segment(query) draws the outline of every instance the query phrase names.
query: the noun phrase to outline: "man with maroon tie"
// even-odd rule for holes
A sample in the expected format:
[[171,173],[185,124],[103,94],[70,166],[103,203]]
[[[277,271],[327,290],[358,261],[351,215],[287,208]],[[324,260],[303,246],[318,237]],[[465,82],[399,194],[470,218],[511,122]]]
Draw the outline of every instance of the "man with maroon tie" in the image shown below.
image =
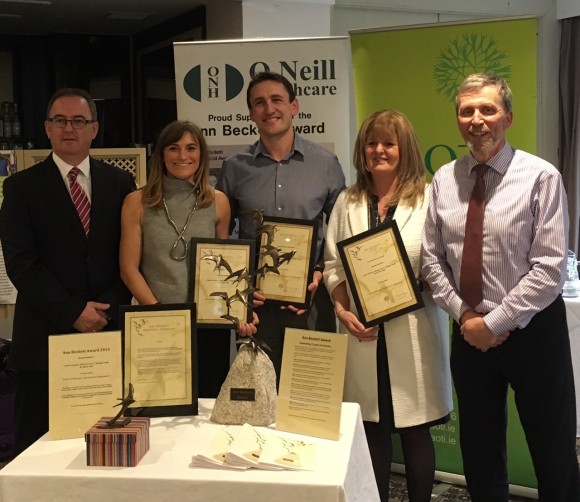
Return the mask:
[[423,237],[423,277],[430,285],[434,298],[453,318],[451,368],[458,400],[461,448],[467,486],[473,502],[505,502],[509,500],[506,454],[507,398],[508,385],[512,387],[536,473],[540,500],[555,502],[578,502],[580,498],[578,462],[575,451],[576,419],[574,384],[565,309],[561,294],[565,276],[568,233],[567,201],[560,174],[554,166],[539,158],[510,146],[504,136],[513,119],[511,90],[504,80],[492,74],[476,74],[468,76],[457,90],[456,103],[458,127],[470,151],[469,155],[441,167],[434,176],[430,204]]
[[117,327],[118,305],[129,303],[130,295],[120,280],[118,257],[121,206],[125,196],[134,189],[134,181],[129,173],[89,157],[90,146],[98,131],[96,105],[85,90],[66,88],[56,92],[48,103],[45,129],[52,146],[52,152],[43,162],[9,177],[4,184],[4,198],[0,212],[0,234],[8,275],[18,292],[15,308],[10,364],[17,373],[18,380],[16,400],[16,454],[20,453],[48,430],[48,335],[78,332],[94,332]]

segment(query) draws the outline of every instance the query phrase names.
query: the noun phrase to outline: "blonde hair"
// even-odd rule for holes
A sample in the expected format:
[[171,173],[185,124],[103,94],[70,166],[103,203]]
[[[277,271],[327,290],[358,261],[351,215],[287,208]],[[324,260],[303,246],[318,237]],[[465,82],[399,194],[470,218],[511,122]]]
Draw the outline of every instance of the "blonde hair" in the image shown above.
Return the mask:
[[351,199],[360,201],[363,196],[369,197],[372,184],[372,175],[367,169],[365,151],[366,144],[371,137],[378,138],[384,138],[390,136],[396,137],[399,149],[398,180],[395,192],[389,202],[389,207],[404,202],[413,207],[423,198],[426,182],[425,168],[415,131],[406,116],[397,110],[384,109],[373,113],[365,119],[361,126],[356,140],[353,157],[353,161],[357,176],[356,183],[347,189]]
[[163,175],[167,173],[163,158],[163,152],[166,147],[179,141],[188,131],[198,143],[200,148],[200,163],[193,180],[193,184],[198,190],[198,207],[208,207],[214,199],[214,192],[209,179],[209,156],[207,144],[200,128],[192,122],[178,120],[167,124],[161,132],[149,163],[148,181],[142,190],[142,196],[143,206],[149,208],[161,208],[163,199]]

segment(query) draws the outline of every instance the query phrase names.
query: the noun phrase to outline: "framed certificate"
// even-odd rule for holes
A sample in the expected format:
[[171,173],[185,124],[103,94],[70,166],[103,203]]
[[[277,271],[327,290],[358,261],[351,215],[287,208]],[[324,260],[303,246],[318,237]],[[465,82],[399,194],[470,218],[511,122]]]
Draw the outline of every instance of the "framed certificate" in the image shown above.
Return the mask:
[[316,257],[317,232],[318,227],[315,221],[264,216],[262,225],[258,235],[258,254],[256,272],[256,288],[262,291],[268,301],[275,302],[286,305],[291,304],[299,308],[308,308],[310,304],[310,292],[307,287],[312,281],[313,273]]
[[238,240],[199,238],[192,238],[191,242],[190,287],[190,299],[196,304],[197,314],[197,326],[211,328],[224,328],[231,327],[238,322],[252,322],[253,283],[255,246],[254,240]]
[[417,282],[395,220],[392,220],[372,229],[337,243],[338,250],[343,264],[351,291],[361,322],[367,327],[377,325],[390,319],[418,309],[424,306]]
[[161,416],[198,415],[198,363],[195,312],[195,304],[164,304],[163,305],[121,306],[120,310],[123,333],[124,395],[128,395],[129,383],[133,384],[135,401],[127,411],[128,416]]

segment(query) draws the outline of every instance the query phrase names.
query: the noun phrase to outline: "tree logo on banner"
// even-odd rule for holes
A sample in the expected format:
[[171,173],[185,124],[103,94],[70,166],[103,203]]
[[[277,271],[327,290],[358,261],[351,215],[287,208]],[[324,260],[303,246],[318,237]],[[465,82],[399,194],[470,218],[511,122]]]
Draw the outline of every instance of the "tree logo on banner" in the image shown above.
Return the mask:
[[205,75],[202,75],[202,66],[198,65],[190,69],[185,76],[183,82],[183,87],[188,96],[199,102],[211,99],[224,99],[228,102],[238,96],[244,87],[244,80],[242,75],[239,70],[229,64],[225,64],[223,68],[216,66],[210,66],[205,71]]
[[508,80],[511,75],[511,66],[507,64],[508,54],[497,47],[497,43],[494,39],[483,34],[471,33],[464,33],[463,35],[452,40],[446,48],[440,51],[439,57],[433,71],[433,77],[437,85],[436,92],[446,97],[449,101],[454,102],[456,90],[463,80],[470,74],[488,72]]

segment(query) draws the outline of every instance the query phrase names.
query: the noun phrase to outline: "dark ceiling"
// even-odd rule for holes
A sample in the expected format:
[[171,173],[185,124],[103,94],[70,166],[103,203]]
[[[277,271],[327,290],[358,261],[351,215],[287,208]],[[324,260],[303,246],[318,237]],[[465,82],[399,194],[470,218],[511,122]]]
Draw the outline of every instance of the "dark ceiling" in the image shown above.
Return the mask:
[[119,35],[131,35],[167,21],[208,2],[201,0],[0,0],[0,35],[44,35],[53,33]]

